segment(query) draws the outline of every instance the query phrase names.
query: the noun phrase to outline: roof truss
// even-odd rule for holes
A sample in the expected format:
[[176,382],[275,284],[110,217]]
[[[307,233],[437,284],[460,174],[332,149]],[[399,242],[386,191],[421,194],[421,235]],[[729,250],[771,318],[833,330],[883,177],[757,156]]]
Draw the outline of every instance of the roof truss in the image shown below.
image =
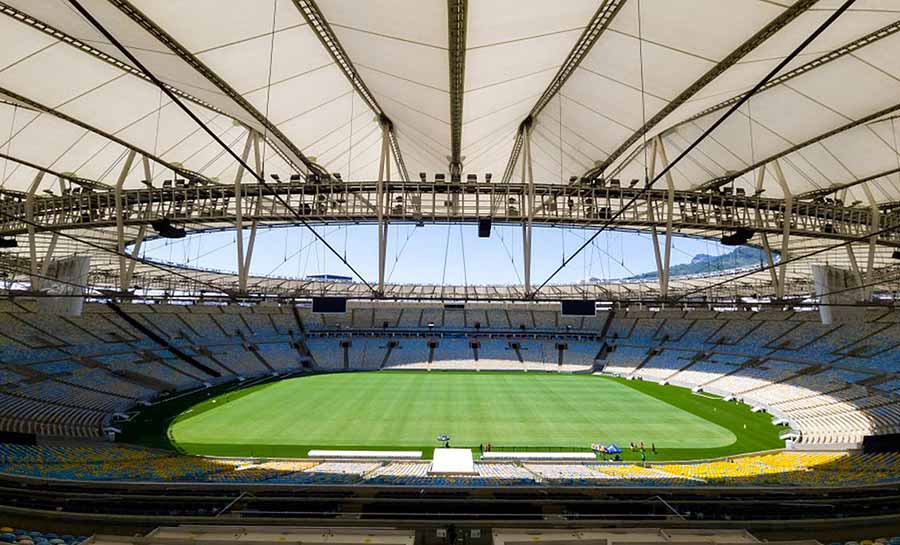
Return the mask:
[[126,0],[107,0],[112,4],[215,86],[233,101],[244,111],[263,127],[276,148],[288,162],[299,172],[315,172],[321,175],[326,175],[325,171],[304,155],[302,151],[272,122],[226,82],[171,36]]
[[604,160],[586,172],[583,177],[592,178],[605,171],[608,166],[624,153],[639,139],[697,93],[755,49],[817,3],[820,0],[797,0],[793,5],[785,9],[782,13],[709,70],[666,105],[642,126],[628,137]]
[[329,24],[314,0],[294,0],[294,4],[300,12],[327,51],[358,94],[368,106],[379,118],[380,123],[387,126],[391,150],[403,180],[409,181],[409,175],[393,128],[393,124],[364,82]]
[[467,17],[467,0],[448,0],[449,61],[450,105],[451,133],[451,152],[449,169],[452,176],[460,176],[462,169],[461,144],[462,138],[463,108],[465,69]]
[[508,183],[511,179],[524,141],[524,132],[528,124],[536,118],[563,86],[606,29],[627,0],[605,0],[599,7],[558,71],[544,92],[536,102],[526,119],[521,124],[503,176],[503,181]]
[[45,113],[99,135],[121,146],[137,153],[188,179],[211,183],[206,177],[201,174],[191,171],[164,160],[160,157],[143,149],[139,148],[116,136],[48,106],[42,104],[4,88],[0,87],[0,94],[4,95],[14,102],[39,112]]

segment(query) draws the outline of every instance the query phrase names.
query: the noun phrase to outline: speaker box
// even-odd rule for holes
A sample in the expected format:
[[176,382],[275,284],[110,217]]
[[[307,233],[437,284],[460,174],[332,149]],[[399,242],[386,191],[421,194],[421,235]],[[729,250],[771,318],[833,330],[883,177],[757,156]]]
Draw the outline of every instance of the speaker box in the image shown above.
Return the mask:
[[480,219],[478,223],[478,234],[479,238],[489,238],[491,233],[492,219]]

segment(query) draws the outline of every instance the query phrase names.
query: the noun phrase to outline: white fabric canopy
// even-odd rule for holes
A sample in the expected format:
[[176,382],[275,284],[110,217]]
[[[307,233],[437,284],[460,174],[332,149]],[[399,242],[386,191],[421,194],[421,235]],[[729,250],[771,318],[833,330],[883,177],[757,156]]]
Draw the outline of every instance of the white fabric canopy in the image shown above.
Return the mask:
[[[185,103],[235,152],[241,153],[249,127],[264,136],[264,171],[285,176],[302,168],[306,159],[348,179],[374,179],[378,175],[381,135],[378,119],[301,12],[299,0],[170,0],[80,0],[86,9],[158,78],[177,91]],[[693,85],[762,29],[789,11],[793,2],[762,2],[755,0],[627,0],[566,81],[535,118],[531,137],[534,174],[537,181],[565,183],[607,159],[622,180],[644,178],[643,142],[659,135],[671,161],[727,110],[703,112],[748,90],[842,4],[837,0],[816,1],[744,53],[703,86]],[[112,185],[129,149],[153,157],[151,182],[172,178],[171,166],[194,171],[214,181],[232,183],[236,162],[65,0],[7,0],[0,5],[0,153],[0,183],[4,189],[27,190],[36,173],[24,163]],[[803,71],[757,94],[672,170],[676,188],[698,188],[712,180],[748,169],[798,147],[778,160],[794,195],[867,178],[876,201],[900,200],[900,174],[877,175],[898,168],[898,127],[891,115],[837,131],[879,111],[900,107],[900,34],[890,33],[861,45],[859,39],[900,21],[900,5],[890,0],[860,0],[781,72]],[[513,152],[517,130],[548,87],[604,1],[575,0],[553,5],[539,0],[471,0],[467,3],[461,151],[465,173],[502,175]],[[410,175],[446,172],[451,152],[451,98],[447,4],[439,1],[397,0],[367,2],[320,0],[317,6],[362,82],[389,120]],[[623,151],[622,145],[668,104],[674,109]],[[756,188],[757,176],[749,171],[734,182],[751,194]],[[124,186],[137,187],[146,176],[137,160]],[[762,179],[766,196],[782,196],[781,186],[768,174]],[[862,185],[849,188],[844,200],[866,200]],[[38,189],[54,189],[59,183],[50,175]],[[853,51],[820,63],[851,44]]]

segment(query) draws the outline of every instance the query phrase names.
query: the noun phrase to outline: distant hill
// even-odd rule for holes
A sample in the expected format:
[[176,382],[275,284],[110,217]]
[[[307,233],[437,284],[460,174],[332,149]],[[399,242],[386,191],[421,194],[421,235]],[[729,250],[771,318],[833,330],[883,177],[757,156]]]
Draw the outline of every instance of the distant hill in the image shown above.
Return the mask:
[[[761,249],[745,246],[741,246],[728,253],[718,256],[703,254],[697,254],[692,258],[690,263],[671,266],[670,273],[672,277],[721,272],[737,268],[757,266],[765,261],[765,252]],[[657,278],[657,271],[652,271],[631,277],[626,280],[641,280]]]

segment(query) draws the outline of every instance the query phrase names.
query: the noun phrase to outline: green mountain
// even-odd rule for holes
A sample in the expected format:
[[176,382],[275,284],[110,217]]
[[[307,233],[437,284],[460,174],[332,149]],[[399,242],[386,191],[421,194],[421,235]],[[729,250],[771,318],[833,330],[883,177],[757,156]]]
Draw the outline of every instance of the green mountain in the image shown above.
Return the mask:
[[[675,265],[671,266],[670,271],[671,277],[713,273],[726,271],[731,269],[763,265],[766,259],[764,250],[747,246],[739,246],[729,253],[718,256],[713,256],[705,254],[694,255],[690,263]],[[656,278],[658,274],[656,270],[631,277],[626,280],[643,280]]]

